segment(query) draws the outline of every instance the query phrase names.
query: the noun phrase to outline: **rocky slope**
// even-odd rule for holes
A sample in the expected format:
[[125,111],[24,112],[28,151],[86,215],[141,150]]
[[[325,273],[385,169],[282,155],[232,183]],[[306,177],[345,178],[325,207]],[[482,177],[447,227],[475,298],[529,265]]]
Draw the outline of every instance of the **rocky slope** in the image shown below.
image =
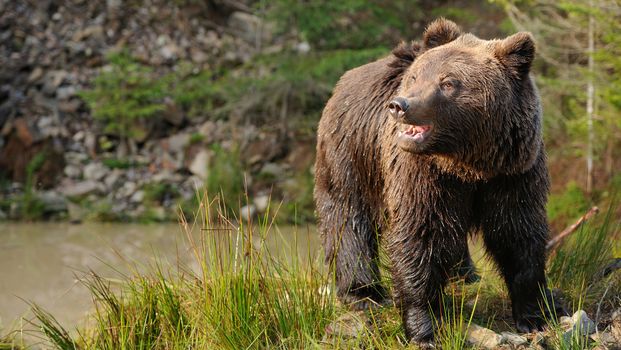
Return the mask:
[[251,210],[265,210],[268,195],[273,191],[278,199],[286,195],[287,187],[299,192],[298,185],[290,174],[310,166],[313,158],[312,142],[303,140],[294,144],[287,136],[251,125],[243,126],[222,121],[213,121],[205,115],[188,116],[188,112],[168,99],[156,123],[146,124],[144,136],[132,140],[127,149],[121,149],[118,140],[104,132],[102,124],[94,120],[79,92],[91,87],[96,76],[109,68],[106,58],[109,53],[125,49],[141,64],[149,67],[160,76],[180,70],[181,65],[191,63],[193,71],[240,66],[268,44],[277,50],[279,46],[263,21],[252,13],[250,5],[244,2],[228,0],[194,1],[99,1],[65,0],[23,1],[0,0],[0,172],[2,176],[0,204],[0,218],[69,218],[75,221],[90,217],[101,219],[165,219],[175,217],[175,207],[191,200],[212,169],[223,164],[212,164],[215,154],[220,152],[220,159],[235,153],[240,164],[234,171],[247,170],[246,181],[251,196],[258,198]]

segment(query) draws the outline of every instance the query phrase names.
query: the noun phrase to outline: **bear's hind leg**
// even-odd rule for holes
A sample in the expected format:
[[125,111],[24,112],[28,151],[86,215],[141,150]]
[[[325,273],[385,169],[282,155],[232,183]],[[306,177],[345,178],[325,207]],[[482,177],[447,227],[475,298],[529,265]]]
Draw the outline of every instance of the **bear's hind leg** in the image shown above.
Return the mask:
[[347,200],[340,200],[333,198],[334,193],[328,193],[317,187],[315,194],[318,205],[317,210],[319,218],[319,229],[321,233],[327,261],[335,275],[338,298],[355,309],[366,309],[370,306],[384,304],[388,299],[388,293],[381,284],[378,263],[378,243],[379,229],[372,219],[369,208],[364,205],[362,201],[353,199],[350,193]]
[[547,179],[541,158],[540,163],[525,174],[499,177],[489,182],[480,194],[479,213],[486,247],[495,260],[506,283],[512,303],[513,316],[518,332],[531,332],[545,328],[549,320],[566,315],[562,300],[554,299],[545,279],[546,247],[548,236],[548,228],[545,207],[547,188]]

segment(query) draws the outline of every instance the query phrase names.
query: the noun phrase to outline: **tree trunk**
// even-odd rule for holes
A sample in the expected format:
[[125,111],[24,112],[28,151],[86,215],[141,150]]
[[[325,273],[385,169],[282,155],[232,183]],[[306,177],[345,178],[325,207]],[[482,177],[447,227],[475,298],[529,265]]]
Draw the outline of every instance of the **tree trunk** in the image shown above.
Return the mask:
[[[593,151],[594,135],[593,126],[594,84],[593,80],[594,68],[594,61],[593,57],[594,51],[594,19],[592,13],[589,13],[588,36],[588,69],[589,75],[587,85],[587,104],[586,108],[587,116],[588,136],[587,147],[587,177],[586,190],[588,195],[590,196],[592,192],[593,182]],[[593,6],[593,0],[589,0],[589,10],[592,10]]]

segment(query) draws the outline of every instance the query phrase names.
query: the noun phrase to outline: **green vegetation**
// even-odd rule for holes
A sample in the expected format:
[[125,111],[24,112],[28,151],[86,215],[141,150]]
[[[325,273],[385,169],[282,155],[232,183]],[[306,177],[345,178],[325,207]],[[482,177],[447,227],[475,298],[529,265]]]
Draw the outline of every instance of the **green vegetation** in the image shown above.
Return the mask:
[[16,206],[17,211],[13,214],[21,219],[27,221],[31,221],[44,219],[46,217],[45,206],[39,198],[35,190],[37,181],[36,174],[45,161],[46,155],[45,151],[35,155],[31,160],[26,167],[26,178],[23,189],[23,193],[15,198],[13,201],[0,198],[0,209],[10,211],[12,205]]
[[285,189],[286,194],[279,212],[280,222],[286,222],[296,224],[300,223],[313,222],[315,218],[314,213],[315,208],[313,195],[314,183],[314,175],[308,170],[300,174],[296,175]]
[[80,95],[87,103],[91,109],[93,117],[104,124],[104,132],[117,136],[124,142],[134,138],[144,138],[144,130],[139,123],[145,123],[149,118],[153,118],[165,108],[164,99],[166,95],[166,88],[169,83],[167,79],[159,78],[155,76],[152,68],[136,61],[125,51],[112,53],[107,57],[109,64],[95,79],[91,90],[82,91]]
[[240,208],[245,190],[245,181],[243,167],[240,160],[238,148],[226,149],[218,145],[213,145],[211,149],[214,155],[210,158],[209,170],[205,185],[207,193],[217,193],[227,209],[229,214],[234,215],[234,211],[229,208]]
[[586,303],[590,304],[597,301],[597,298],[604,292],[600,288],[606,288],[606,284],[598,283],[606,276],[602,275],[605,268],[613,259],[612,253],[615,243],[613,236],[619,229],[618,224],[612,221],[613,208],[611,206],[607,211],[603,220],[598,225],[590,224],[581,227],[565,244],[555,251],[555,254],[551,257],[549,267],[549,279],[555,286],[564,291],[568,299],[575,305]]
[[574,182],[568,182],[565,192],[558,194],[553,194],[549,197],[547,207],[547,214],[550,221],[560,221],[564,223],[567,223],[580,217],[589,209],[589,203],[582,189]]

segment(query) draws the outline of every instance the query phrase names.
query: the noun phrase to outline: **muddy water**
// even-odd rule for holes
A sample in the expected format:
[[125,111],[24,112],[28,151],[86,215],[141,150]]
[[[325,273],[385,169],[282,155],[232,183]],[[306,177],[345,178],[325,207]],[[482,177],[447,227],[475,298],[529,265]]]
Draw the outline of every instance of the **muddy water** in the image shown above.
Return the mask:
[[[27,301],[36,303],[54,315],[62,325],[72,328],[83,321],[92,304],[88,290],[77,280],[91,269],[104,277],[119,278],[119,271],[124,273],[136,268],[146,269],[156,261],[166,261],[172,265],[179,263],[192,268],[193,260],[188,246],[186,237],[178,224],[154,224],[150,225],[89,223],[78,225],[55,223],[0,223],[0,334],[9,329],[19,328],[24,319],[32,319]],[[319,241],[314,228],[279,227],[271,232],[272,239],[267,242],[287,254],[291,249],[287,242],[297,242],[300,252],[318,251]]]

